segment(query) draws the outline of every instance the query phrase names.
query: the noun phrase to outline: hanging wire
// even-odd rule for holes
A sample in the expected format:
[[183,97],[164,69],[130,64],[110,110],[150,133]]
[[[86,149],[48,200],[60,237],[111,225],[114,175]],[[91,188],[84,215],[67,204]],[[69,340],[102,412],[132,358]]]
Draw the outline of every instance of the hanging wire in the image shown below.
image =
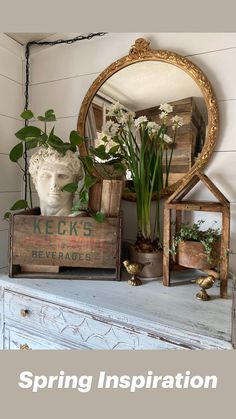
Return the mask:
[[[87,35],[80,35],[74,38],[65,40],[61,39],[53,41],[31,41],[26,44],[25,55],[25,62],[26,60],[25,69],[25,90],[24,94],[25,98],[25,103],[24,110],[27,110],[29,105],[29,94],[30,72],[30,47],[34,45],[44,46],[47,45],[69,44],[76,43],[74,42],[85,40],[90,40],[95,37],[99,37],[103,36],[107,34],[106,32],[98,32],[96,33],[90,33]],[[27,194],[28,188],[30,193],[31,207],[32,205],[31,192],[31,188],[30,179],[28,171],[28,158],[26,144],[24,147],[23,159],[24,157],[24,174],[23,178],[24,182],[24,199],[27,200]],[[28,120],[25,120],[25,126],[29,125],[28,124]]]

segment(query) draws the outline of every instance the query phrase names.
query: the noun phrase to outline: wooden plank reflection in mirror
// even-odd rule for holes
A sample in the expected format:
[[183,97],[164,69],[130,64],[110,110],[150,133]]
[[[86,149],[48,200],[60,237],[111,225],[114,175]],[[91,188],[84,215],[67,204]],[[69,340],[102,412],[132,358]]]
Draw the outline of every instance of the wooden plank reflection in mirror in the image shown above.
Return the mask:
[[[174,110],[171,116],[177,115],[183,118],[184,125],[178,129],[175,143],[169,178],[169,185],[171,185],[178,181],[186,174],[187,174],[195,162],[203,147],[206,136],[206,116],[201,113],[194,97],[186,98],[171,102],[169,104],[173,106]],[[159,103],[157,106],[136,111],[136,116],[138,117],[143,115],[147,116],[148,120],[153,121],[160,124],[159,116],[161,112],[159,109]],[[172,131],[170,127],[167,133],[170,137],[173,135]],[[169,146],[168,154],[172,153]],[[163,163],[164,173],[165,171],[165,164]]]

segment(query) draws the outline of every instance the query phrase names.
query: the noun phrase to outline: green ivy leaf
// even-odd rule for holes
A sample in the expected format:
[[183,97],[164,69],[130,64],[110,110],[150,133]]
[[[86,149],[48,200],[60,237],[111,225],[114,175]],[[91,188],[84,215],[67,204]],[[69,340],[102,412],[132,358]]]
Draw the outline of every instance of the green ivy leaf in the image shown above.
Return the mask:
[[52,115],[48,117],[45,117],[44,121],[45,119],[45,122],[51,122],[56,121],[56,119],[55,115]]
[[102,160],[110,159],[109,158],[109,154],[107,154],[105,150],[105,146],[102,144],[96,148],[92,147],[90,147],[90,152],[97,157]]
[[89,189],[92,186],[97,182],[97,178],[94,177],[89,175],[86,175],[84,179],[84,184],[85,188]]
[[14,146],[10,152],[9,157],[12,162],[16,162],[22,157],[23,153],[23,143],[19,143],[15,146]]
[[53,114],[55,117],[55,113],[53,109],[50,109],[46,111],[45,114],[46,119],[47,117],[51,117]]
[[54,148],[58,150],[62,150],[64,144],[62,140],[58,137],[55,135],[51,135],[51,132],[48,139],[48,145],[49,145]]
[[41,137],[37,138],[36,138],[26,142],[26,146],[27,150],[32,149],[37,147],[39,142],[40,142]]
[[84,143],[84,139],[83,137],[79,135],[77,131],[73,130],[72,132],[71,130],[70,137],[70,143],[74,146],[80,145]]
[[48,122],[56,121],[56,117],[53,109],[50,109],[45,112],[44,116],[41,115],[36,118],[41,121]]
[[41,144],[41,145],[46,143],[48,139],[48,135],[45,133],[44,133],[37,139],[39,140],[39,144]]
[[39,116],[36,118],[40,121],[45,121],[45,117],[43,116]]
[[61,188],[61,191],[74,192],[76,192],[78,188],[78,183],[69,183],[65,185]]
[[118,145],[114,145],[116,146],[111,147],[109,151],[109,154],[114,157],[119,149],[121,147]]
[[70,148],[69,149],[73,152],[75,153],[77,149],[76,150],[76,146],[70,145]]
[[76,146],[74,146],[69,143],[65,142],[65,144],[64,142],[61,148],[62,152],[64,153],[69,150],[74,151],[72,152],[77,151],[73,148]]
[[23,209],[29,208],[28,203],[26,200],[19,200],[17,201],[16,201],[12,207],[9,209],[12,211]]
[[97,211],[99,212],[97,212],[94,214],[92,214],[92,217],[99,223],[103,223],[105,219],[105,214],[101,212]]
[[85,189],[81,191],[80,194],[80,200],[81,204],[88,204],[89,199],[89,195],[87,189],[86,191]]
[[93,161],[91,157],[90,156],[86,156],[84,157],[80,157],[80,158],[82,162],[89,172],[93,169]]
[[4,220],[8,220],[10,218],[11,212],[10,213],[9,211],[5,213],[3,217]]
[[72,208],[72,212],[75,212],[80,210],[81,208],[81,202],[79,201],[75,203]]
[[17,132],[16,131],[15,136],[19,139],[23,141],[28,141],[34,138],[41,136],[41,131],[38,127],[32,126],[27,126],[25,127],[24,127]]
[[34,118],[34,115],[32,111],[28,109],[24,111],[23,111],[20,116],[24,119],[27,120]]
[[65,154],[66,151],[73,148],[73,146],[69,143],[64,143],[59,137],[54,134],[54,131],[55,127],[53,127],[49,135],[47,143],[52,147],[56,149],[59,153]]
[[47,116],[47,119],[45,116],[45,122],[52,122],[56,121],[56,119],[55,115],[49,115],[51,116]]
[[50,109],[46,111],[45,114],[45,122],[51,122],[56,121],[56,117],[53,109]]
[[112,136],[112,141],[116,143],[120,144],[120,141],[118,136],[116,134],[113,138]]
[[49,139],[54,136],[54,133],[55,127],[54,125],[49,134],[49,138],[48,136]]

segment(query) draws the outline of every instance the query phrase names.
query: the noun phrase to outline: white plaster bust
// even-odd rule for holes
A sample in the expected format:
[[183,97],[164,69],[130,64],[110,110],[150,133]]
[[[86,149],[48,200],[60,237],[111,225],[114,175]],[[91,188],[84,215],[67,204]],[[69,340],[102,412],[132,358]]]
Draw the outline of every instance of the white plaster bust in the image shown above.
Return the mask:
[[51,147],[47,148],[41,148],[31,156],[29,164],[29,171],[31,175],[37,192],[39,197],[41,213],[43,215],[64,215],[62,216],[70,215],[73,203],[74,193],[64,191],[60,191],[62,187],[69,183],[75,182],[79,182],[84,176],[81,162],[78,157],[72,151],[68,150],[64,156]]

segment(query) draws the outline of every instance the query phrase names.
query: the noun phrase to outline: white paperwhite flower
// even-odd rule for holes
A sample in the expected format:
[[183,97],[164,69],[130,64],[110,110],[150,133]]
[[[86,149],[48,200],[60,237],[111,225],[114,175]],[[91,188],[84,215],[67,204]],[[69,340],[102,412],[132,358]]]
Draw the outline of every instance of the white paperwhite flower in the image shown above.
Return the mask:
[[120,116],[118,120],[120,124],[124,125],[127,124],[131,125],[133,122],[135,114],[134,112],[123,112],[121,116]]
[[121,110],[122,112],[122,107],[120,103],[118,102],[116,102],[116,103],[109,106],[107,114],[109,116],[115,116],[120,115]]
[[132,172],[131,171],[127,169],[126,172],[126,180],[131,180],[132,178]]
[[172,117],[171,120],[173,123],[172,129],[175,129],[180,127],[184,125],[183,118],[178,116],[177,114],[176,116]]
[[134,120],[135,116],[135,112],[131,111],[130,111],[126,113],[127,117],[127,120],[130,122]]
[[127,123],[127,117],[125,113],[122,115],[121,116],[119,119],[119,123],[123,125]]
[[160,119],[163,119],[167,117],[168,115],[168,113],[163,111],[162,113],[161,111],[161,114],[159,116]]
[[105,134],[110,136],[112,137],[116,135],[120,127],[119,124],[116,123],[110,120],[108,121],[107,121],[104,127],[104,130],[103,130]]
[[152,121],[150,121],[147,123],[147,127],[148,131],[154,134],[154,133],[158,133],[158,132],[160,129],[160,124],[159,126],[156,122]]
[[140,117],[134,120],[134,123],[136,127],[137,127],[141,124],[148,121],[146,116],[140,116]]
[[168,145],[169,144],[173,143],[173,139],[167,135],[165,133],[164,135],[164,139],[163,137],[164,143],[165,141]]
[[161,104],[159,108],[162,112],[163,111],[168,114],[169,112],[170,114],[173,110],[173,106],[169,105],[171,104],[165,103],[163,104]]

